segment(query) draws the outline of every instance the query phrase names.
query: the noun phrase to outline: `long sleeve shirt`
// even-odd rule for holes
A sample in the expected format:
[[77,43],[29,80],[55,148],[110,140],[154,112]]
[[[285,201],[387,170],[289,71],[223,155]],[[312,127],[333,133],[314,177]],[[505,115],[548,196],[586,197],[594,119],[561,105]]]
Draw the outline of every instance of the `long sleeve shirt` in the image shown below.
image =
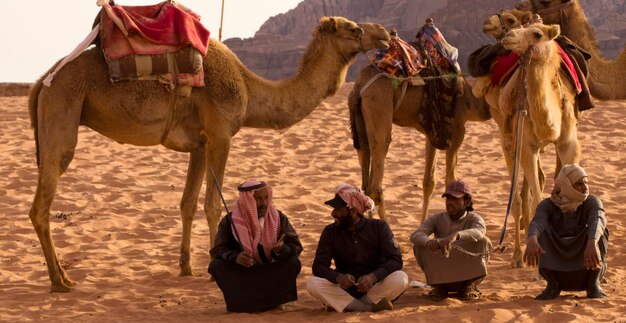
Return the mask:
[[[354,232],[334,223],[326,226],[320,237],[312,268],[313,274],[318,277],[325,278],[330,282],[337,283],[337,275],[342,274],[352,274],[357,280],[360,276],[373,273],[378,280],[382,280],[390,274],[402,268],[402,254],[388,224],[380,220],[362,217]],[[334,260],[335,268],[331,268],[331,260]]]
[[[218,227],[218,231],[213,248],[211,248],[210,253],[212,257],[217,257],[230,263],[235,263],[237,257],[243,250],[233,234],[230,213],[222,219]],[[283,213],[279,211],[280,223],[280,229],[278,233],[277,239],[284,233],[285,235],[284,244],[281,250],[277,253],[272,252],[272,258],[278,261],[286,259],[295,255],[298,256],[302,252],[303,248],[297,234],[287,218]]]
[[535,214],[528,228],[528,236],[538,236],[550,226],[559,237],[573,237],[578,235],[581,231],[586,230],[588,239],[598,241],[604,233],[606,228],[606,222],[605,211],[601,201],[597,196],[590,195],[573,213],[563,213],[549,198],[542,201],[538,206]]
[[443,212],[431,216],[425,219],[415,232],[411,234],[411,242],[417,246],[424,247],[429,240],[430,235],[434,234],[436,238],[442,238],[458,231],[459,236],[459,240],[476,242],[484,238],[486,231],[484,220],[478,215],[472,212],[467,212],[461,217],[455,221],[449,216],[447,212]]

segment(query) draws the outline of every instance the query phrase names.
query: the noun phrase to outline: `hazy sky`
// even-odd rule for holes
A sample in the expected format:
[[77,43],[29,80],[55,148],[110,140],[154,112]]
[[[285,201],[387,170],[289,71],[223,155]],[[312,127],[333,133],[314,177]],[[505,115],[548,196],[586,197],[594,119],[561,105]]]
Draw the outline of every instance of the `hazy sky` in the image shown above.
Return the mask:
[[[0,0],[3,13],[0,19],[0,82],[33,82],[57,61],[72,51],[90,32],[93,21],[99,10],[95,0]],[[225,0],[224,18],[222,39],[234,37],[248,38],[252,36],[268,18],[295,8],[302,0]],[[201,21],[210,32],[212,38],[218,39],[221,7],[221,0],[180,0],[180,2],[200,15]],[[117,5],[143,5],[157,3],[161,0],[116,0]]]

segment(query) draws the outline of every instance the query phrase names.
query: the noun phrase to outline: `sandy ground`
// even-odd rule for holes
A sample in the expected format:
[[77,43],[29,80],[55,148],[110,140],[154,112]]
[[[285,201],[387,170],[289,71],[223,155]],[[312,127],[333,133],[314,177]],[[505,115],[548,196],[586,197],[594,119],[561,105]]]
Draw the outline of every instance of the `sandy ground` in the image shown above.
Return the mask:
[[[579,135],[583,148],[583,165],[589,174],[591,191],[604,201],[611,235],[605,290],[611,297],[604,300],[588,300],[583,293],[564,292],[558,300],[541,302],[532,299],[544,288],[544,282],[533,281],[534,272],[532,268],[510,269],[511,248],[493,256],[489,265],[489,274],[481,286],[484,298],[467,303],[451,298],[437,304],[425,298],[428,288],[410,288],[396,303],[395,310],[376,313],[328,313],[305,290],[305,282],[312,275],[310,269],[321,228],[331,222],[330,211],[322,202],[331,197],[335,186],[344,181],[360,184],[358,160],[351,142],[348,125],[347,94],[351,87],[349,83],[336,95],[326,100],[306,119],[285,131],[242,129],[233,140],[224,186],[225,197],[231,209],[236,197],[236,185],[251,177],[267,181],[274,187],[275,204],[288,215],[300,235],[305,248],[301,256],[303,268],[298,280],[299,300],[286,305],[285,309],[258,314],[227,314],[221,292],[207,274],[209,235],[204,213],[200,210],[193,225],[192,254],[197,277],[178,277],[178,256],[181,228],[178,206],[185,179],[187,155],[156,147],[137,147],[118,144],[86,128],[81,128],[75,158],[60,183],[51,213],[52,232],[58,253],[69,266],[68,275],[79,283],[71,293],[50,293],[48,275],[41,248],[28,216],[37,180],[33,135],[29,124],[26,96],[0,97],[0,214],[0,321],[149,321],[270,321],[275,322],[448,321],[495,322],[528,321],[554,322],[573,321],[626,322],[624,234],[626,229],[626,192],[620,178],[624,176],[626,139],[626,101],[601,102],[581,122]],[[424,136],[414,130],[396,127],[387,161],[384,183],[391,226],[404,251],[405,269],[412,280],[425,281],[411,253],[410,234],[417,226],[422,201],[423,151]],[[459,160],[458,175],[474,186],[475,208],[486,220],[489,237],[496,242],[503,221],[509,184],[495,123],[470,123]],[[548,178],[553,178],[554,154],[549,148],[544,158]],[[436,194],[431,204],[431,213],[443,211],[443,200]],[[444,165],[441,153],[436,172],[443,175]],[[442,193],[443,180],[439,177],[436,193]],[[546,193],[552,188],[553,181],[548,179]]]

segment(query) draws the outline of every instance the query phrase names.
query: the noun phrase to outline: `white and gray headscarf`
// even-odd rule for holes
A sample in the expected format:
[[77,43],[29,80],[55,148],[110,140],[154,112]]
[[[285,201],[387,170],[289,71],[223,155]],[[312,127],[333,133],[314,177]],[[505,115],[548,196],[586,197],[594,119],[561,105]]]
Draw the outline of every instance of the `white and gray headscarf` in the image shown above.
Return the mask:
[[576,164],[569,164],[563,166],[555,181],[555,188],[550,198],[554,204],[558,206],[563,212],[573,212],[586,200],[589,194],[588,193],[581,193],[573,188],[573,184],[577,182],[581,179],[588,176],[583,168]]

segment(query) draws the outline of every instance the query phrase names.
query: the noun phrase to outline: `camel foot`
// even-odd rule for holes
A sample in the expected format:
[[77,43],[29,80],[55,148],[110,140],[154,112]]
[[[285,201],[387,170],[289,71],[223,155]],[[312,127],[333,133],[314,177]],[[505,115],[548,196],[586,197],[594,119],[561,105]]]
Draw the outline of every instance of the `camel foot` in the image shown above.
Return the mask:
[[523,265],[523,261],[521,260],[512,260],[511,264],[511,268],[521,268],[525,267]]
[[72,290],[71,286],[77,285],[75,284],[77,283],[70,281],[74,285],[66,285],[65,282],[61,283],[52,284],[51,286],[51,290],[50,291],[54,293],[57,292],[68,292],[72,291]]
[[195,271],[190,267],[192,266],[181,266],[180,274],[179,275],[180,277],[187,276],[196,276],[196,275]]
[[74,281],[70,279],[66,276],[64,276],[63,279],[63,284],[66,286],[71,286],[69,287],[75,286],[78,284]]

